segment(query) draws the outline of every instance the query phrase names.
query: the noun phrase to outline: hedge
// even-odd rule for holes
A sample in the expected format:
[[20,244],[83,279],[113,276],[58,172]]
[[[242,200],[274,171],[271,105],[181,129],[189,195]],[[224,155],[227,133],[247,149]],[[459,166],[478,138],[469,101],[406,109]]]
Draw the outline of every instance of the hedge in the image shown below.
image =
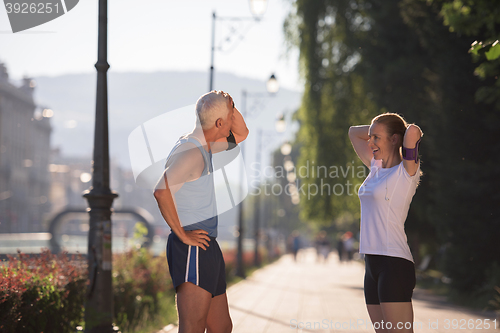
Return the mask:
[[[81,256],[69,257],[66,252],[60,255],[51,254],[49,250],[44,250],[39,256],[31,256],[19,252],[17,257],[12,256],[0,266],[0,332],[11,333],[17,332],[36,333],[44,332],[57,333],[73,333],[78,325],[84,327],[84,308],[87,286],[87,261]],[[134,332],[138,330],[146,330],[151,327],[162,327],[176,319],[173,289],[165,257],[154,257],[145,249],[132,249],[127,252],[113,255],[114,322],[122,332]]]
[[86,265],[82,264],[81,257],[70,258],[64,253],[58,256],[51,254],[49,250],[45,250],[38,256],[31,256],[19,253],[17,258],[9,255],[9,259],[0,269],[0,331],[5,333],[30,332],[74,332],[75,327],[83,321],[83,307],[86,287],[87,275]]

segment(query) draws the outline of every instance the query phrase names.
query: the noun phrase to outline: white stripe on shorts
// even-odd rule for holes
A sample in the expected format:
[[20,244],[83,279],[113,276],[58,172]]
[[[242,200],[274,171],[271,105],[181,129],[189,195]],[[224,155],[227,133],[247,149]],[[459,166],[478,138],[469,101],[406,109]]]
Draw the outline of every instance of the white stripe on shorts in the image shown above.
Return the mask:
[[198,262],[199,254],[199,247],[196,247],[196,285],[199,285],[199,260]]
[[185,282],[188,282],[189,269],[190,259],[190,255],[191,247],[190,245],[188,246],[187,259],[186,269],[185,278]]

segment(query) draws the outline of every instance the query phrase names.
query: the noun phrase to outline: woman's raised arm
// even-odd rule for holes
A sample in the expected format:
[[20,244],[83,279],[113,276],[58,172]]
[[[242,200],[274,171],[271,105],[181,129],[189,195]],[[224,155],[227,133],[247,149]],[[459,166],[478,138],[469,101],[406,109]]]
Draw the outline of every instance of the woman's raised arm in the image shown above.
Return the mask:
[[[416,125],[412,124],[407,127],[404,137],[403,142],[403,149],[407,148],[408,149],[415,149],[418,141],[420,140],[423,135],[422,130]],[[417,159],[407,160],[409,159],[403,158],[403,163],[406,170],[410,176],[414,176],[418,168],[419,160]],[[418,153],[418,148],[414,153],[416,157]]]
[[362,125],[360,126],[351,126],[348,133],[349,137],[354,149],[358,156],[365,165],[370,169],[371,163],[371,159],[373,155],[371,150],[368,145],[368,140],[371,138],[368,136],[370,125]]

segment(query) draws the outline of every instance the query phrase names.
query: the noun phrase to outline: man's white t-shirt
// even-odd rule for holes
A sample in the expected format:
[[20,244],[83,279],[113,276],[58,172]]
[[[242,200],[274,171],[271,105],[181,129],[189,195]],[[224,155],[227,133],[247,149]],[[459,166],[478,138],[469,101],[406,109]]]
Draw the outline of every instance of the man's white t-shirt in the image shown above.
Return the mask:
[[404,227],[410,205],[420,177],[420,164],[414,176],[410,176],[404,167],[403,162],[391,168],[382,168],[382,160],[376,160],[372,157],[370,172],[358,192],[361,205],[360,244],[360,253],[382,255],[403,258],[413,262],[413,258],[408,245]]

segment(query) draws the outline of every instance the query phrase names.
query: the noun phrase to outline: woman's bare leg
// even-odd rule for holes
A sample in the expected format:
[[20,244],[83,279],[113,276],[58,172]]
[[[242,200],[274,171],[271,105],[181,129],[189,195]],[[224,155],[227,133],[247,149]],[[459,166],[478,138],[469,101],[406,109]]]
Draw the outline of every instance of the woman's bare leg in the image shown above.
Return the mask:
[[396,332],[413,333],[413,326],[414,316],[413,311],[412,302],[386,302],[380,304],[385,323],[391,322],[393,328],[387,332]]
[[376,333],[388,333],[388,332],[385,328],[385,324],[382,329],[382,322],[386,323],[385,322],[385,321],[380,304],[367,304],[367,309],[373,326],[374,326]]

